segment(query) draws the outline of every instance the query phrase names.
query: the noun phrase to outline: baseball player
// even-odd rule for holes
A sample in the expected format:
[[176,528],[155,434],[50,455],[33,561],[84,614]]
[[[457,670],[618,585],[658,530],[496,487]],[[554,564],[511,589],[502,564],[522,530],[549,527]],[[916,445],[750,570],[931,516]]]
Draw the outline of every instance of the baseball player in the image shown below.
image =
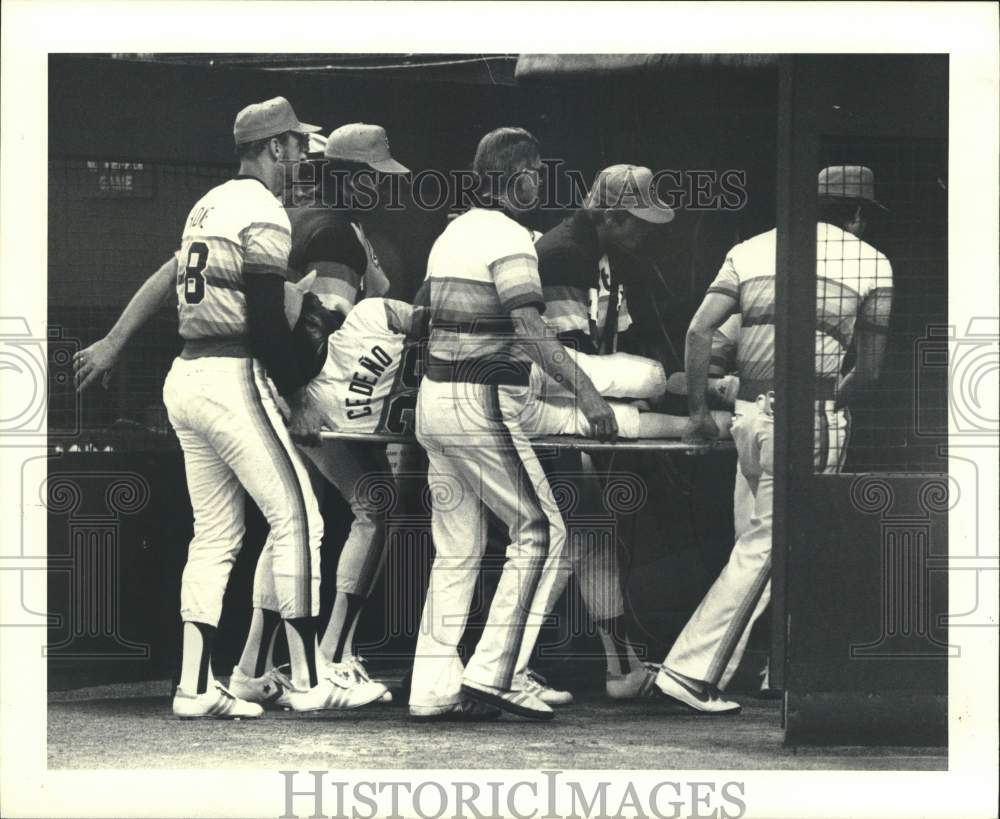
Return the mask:
[[[372,298],[360,302],[328,337],[326,361],[321,372],[306,385],[303,404],[318,413],[325,428],[344,432],[405,434],[412,431],[417,376],[414,370],[413,344],[428,337],[429,309],[390,299]],[[554,380],[533,362],[526,382],[529,399],[524,401],[518,419],[528,438],[558,435],[592,437],[592,427],[574,397],[573,388]],[[581,375],[587,377],[601,395],[609,398],[657,400],[664,394],[667,382],[661,363],[648,358],[622,353],[596,357],[564,348],[563,354],[574,361]],[[622,400],[609,402],[619,427],[618,436],[627,439],[681,437],[687,418],[641,411],[635,404]],[[726,428],[729,424],[728,413],[720,411],[715,417]],[[289,293],[285,303],[294,303],[296,296]],[[299,286],[287,285],[290,291]]]
[[[481,183],[480,205],[453,220],[434,244],[428,263],[431,322],[428,370],[421,383],[417,408],[417,438],[427,452],[433,501],[432,524],[436,552],[416,652],[410,698],[410,714],[417,719],[490,718],[502,710],[532,718],[549,719],[555,712],[532,694],[510,688],[526,619],[536,600],[547,601],[553,574],[541,571],[548,555],[560,561],[566,533],[547,480],[519,421],[533,360],[547,373],[576,389],[577,399],[595,438],[611,438],[617,431],[614,413],[552,335],[546,333],[540,314],[544,307],[532,237],[514,218],[537,205],[540,163],[537,140],[521,128],[501,128],[487,134],[478,145],[473,167]],[[482,638],[464,669],[457,653],[485,544],[484,503],[509,527],[511,544]]]
[[277,604],[289,644],[291,667],[289,705],[300,711],[328,708],[336,685],[317,674],[313,620],[318,612],[319,554],[323,524],[303,466],[282,421],[271,385],[293,408],[299,404],[307,374],[300,369],[294,336],[284,317],[284,287],[290,242],[289,220],[279,201],[288,166],[304,159],[308,136],[319,128],[299,122],[288,100],[280,97],[246,107],[237,116],[233,131],[241,170],[236,178],[209,191],[193,208],[185,224],[180,251],[144,285],[107,338],[78,354],[78,384],[82,389],[107,372],[130,333],[163,302],[172,284],[176,288],[182,349],[164,384],[164,403],[183,450],[195,531],[182,581],[181,613],[185,628],[181,677],[173,702],[173,712],[182,718],[260,716],[260,706],[237,698],[212,678],[210,663],[212,644],[231,567],[242,544],[244,489],[249,492],[270,523],[265,551],[274,557],[262,584]]
[[[736,503],[752,503],[752,511],[736,510],[738,538],[727,565],[674,643],[655,681],[660,692],[700,713],[736,713],[741,706],[721,696],[741,660],[752,625],[769,601],[773,479],[774,345],[774,289],[776,258],[776,230],[770,230],[733,247],[688,328],[686,357],[690,416],[684,439],[697,444],[717,437],[716,425],[708,411],[705,395],[713,332],[735,311],[740,311],[742,324],[737,350],[740,384],[732,433],[738,452],[739,470],[745,480],[745,499],[737,487]],[[852,390],[876,380],[888,330],[892,296],[892,271],[887,257],[861,239],[873,210],[883,207],[874,199],[874,174],[864,166],[836,166],[820,172],[817,236],[816,389],[814,464],[817,471],[835,471],[842,464],[849,425],[843,406]],[[845,351],[855,341],[858,365],[840,378]]]
[[[307,385],[302,406],[319,415],[323,425],[330,429],[361,434],[387,432],[412,435],[417,382],[415,344],[428,336],[429,309],[383,298],[368,298],[353,308],[344,320],[337,313],[331,317],[309,293],[312,275],[294,285],[286,284],[286,309],[290,326],[315,325],[333,328],[326,343],[326,359],[321,371]],[[593,357],[567,349],[564,354],[573,359],[603,396],[657,400],[663,394],[667,381],[661,364],[653,360],[622,353]],[[537,365],[532,365],[529,380],[530,400],[524,402],[517,420],[529,438],[551,435],[591,436],[591,428],[573,396],[574,391],[546,376]],[[684,427],[685,418],[654,413],[642,413],[631,403],[611,402],[622,438],[650,438],[679,437]],[[261,671],[251,678],[237,667],[229,686],[242,696],[260,702],[281,701],[281,671]],[[359,472],[355,486],[362,487],[353,500],[361,521],[382,519],[369,500],[363,488],[388,477],[386,469]],[[338,585],[343,566],[376,564],[384,548],[377,537],[357,538],[349,561],[343,554],[338,569]],[[368,680],[345,692],[342,708],[374,701],[386,689]],[[342,465],[322,456],[315,461],[327,478],[335,482]],[[366,449],[372,445],[352,442],[354,446],[343,449],[352,457]],[[719,412],[715,420],[727,430],[731,415]]]
[[[596,177],[582,208],[537,240],[539,274],[546,303],[545,324],[562,342],[584,352],[606,354],[616,351],[620,335],[632,328],[625,287],[639,284],[628,259],[650,235],[674,219],[674,211],[659,200],[652,188],[653,172],[641,166],[618,164],[604,169]],[[573,538],[567,555],[605,651],[607,667],[606,694],[614,700],[650,695],[658,666],[640,661],[626,632],[616,549],[603,548],[596,539]],[[527,665],[542,623],[542,617],[532,617],[526,626],[526,637],[519,656],[515,683],[555,706],[573,702],[571,693],[550,688]],[[548,475],[572,476],[580,484],[599,481],[588,456],[578,451],[565,450],[543,462]],[[568,571],[558,574],[546,611],[556,602],[568,582]]]
[[[295,188],[300,198],[299,205],[288,209],[292,232],[289,275],[306,278],[309,290],[327,310],[348,313],[362,292],[372,296],[388,289],[388,280],[360,225],[352,220],[352,172],[407,173],[408,169],[391,157],[385,131],[380,126],[356,123],[337,128],[322,144],[324,158],[314,166],[321,175],[314,187],[299,185]],[[318,647],[318,661],[328,677],[339,683],[338,707],[350,708],[392,698],[385,686],[371,680],[352,647],[353,634],[363,605],[376,582],[384,557],[384,522],[380,513],[358,491],[364,492],[363,478],[371,474],[387,474],[389,469],[383,449],[353,442],[327,442],[323,447],[307,446],[301,450],[350,504],[354,520],[336,566],[336,594],[330,618]],[[284,675],[272,668],[271,657],[277,621],[275,601],[257,593],[262,605],[255,607],[246,645],[229,684],[235,693],[253,701],[283,703]],[[326,317],[318,317],[319,311],[305,310],[290,324],[317,328],[319,334],[309,338],[303,356],[313,361],[317,349],[325,359],[327,331],[323,332]],[[314,427],[317,421],[309,407],[301,403],[288,421],[294,438]],[[263,554],[255,575],[255,589],[267,574],[268,555]]]

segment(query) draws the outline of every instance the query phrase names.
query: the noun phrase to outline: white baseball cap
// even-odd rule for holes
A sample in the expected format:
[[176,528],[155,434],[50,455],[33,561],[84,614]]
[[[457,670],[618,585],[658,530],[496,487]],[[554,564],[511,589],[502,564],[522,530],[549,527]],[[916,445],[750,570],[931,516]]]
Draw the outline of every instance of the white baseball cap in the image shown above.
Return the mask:
[[639,219],[656,224],[664,224],[673,220],[675,215],[674,210],[659,199],[653,185],[653,174],[649,168],[627,164],[618,164],[606,168],[598,173],[584,203],[586,209],[623,209]]
[[339,127],[333,131],[327,139],[324,154],[327,158],[351,161],[365,164],[378,171],[385,173],[405,174],[410,172],[408,168],[392,158],[385,129],[381,126],[363,123],[353,123]]

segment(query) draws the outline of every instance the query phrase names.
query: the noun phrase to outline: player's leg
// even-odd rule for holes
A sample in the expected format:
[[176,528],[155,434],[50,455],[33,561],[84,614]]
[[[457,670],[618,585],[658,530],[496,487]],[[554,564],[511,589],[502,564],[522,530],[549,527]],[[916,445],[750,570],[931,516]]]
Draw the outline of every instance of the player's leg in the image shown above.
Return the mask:
[[[643,439],[674,438],[680,438],[688,421],[687,416],[682,416],[651,412],[640,412],[638,416],[638,433],[636,437]],[[732,413],[723,411],[713,410],[711,414],[717,425],[720,433],[719,437],[722,441],[731,437]]]
[[444,716],[461,704],[461,684],[464,667],[458,653],[458,646],[464,632],[486,542],[486,515],[476,491],[466,479],[463,467],[423,438],[428,458],[428,491],[432,501],[432,530],[435,552],[416,645],[409,704],[411,715],[418,717]]
[[173,713],[185,718],[257,717],[262,711],[257,705],[237,699],[215,682],[211,667],[212,647],[222,608],[224,594],[232,566],[241,547],[244,530],[244,493],[236,477],[197,428],[220,409],[202,395],[203,370],[189,363],[178,361],[172,369],[164,388],[164,399],[170,419],[184,453],[185,474],[194,517],[194,535],[190,543],[181,585],[182,661],[179,685],[173,701]]
[[[597,356],[578,352],[569,348],[565,348],[567,355],[573,359],[582,372],[586,374],[600,394],[606,397],[654,399],[660,397],[666,389],[667,379],[661,364],[653,359],[624,353]],[[570,397],[576,394],[576,390],[571,390],[569,385],[558,384],[543,373],[535,366],[532,373],[532,388],[536,395],[543,398]]]
[[[529,439],[547,436],[567,435],[581,437],[590,437],[590,428],[589,423],[573,397],[557,397],[537,398],[526,404],[519,410],[517,420],[520,428]],[[618,437],[625,439],[634,439],[639,437],[639,420],[640,414],[638,408],[628,403],[609,401],[618,425]]]
[[836,474],[843,468],[850,434],[850,415],[847,409],[838,410],[834,408],[834,402],[830,400],[820,400],[815,403],[814,424],[814,466],[817,473]]
[[341,662],[344,655],[352,655],[352,646],[346,641],[356,623],[362,607],[375,584],[383,561],[385,542],[385,515],[394,501],[396,492],[395,480],[382,453],[370,446],[349,442],[326,442],[323,447],[303,449],[324,476],[350,504],[354,519],[337,564],[336,579],[336,596],[330,620],[320,642],[320,650],[323,657],[331,662]]
[[280,670],[274,668],[273,649],[282,622],[273,577],[273,539],[270,532],[256,564],[254,576],[252,599],[253,606],[250,626],[244,648],[230,679],[230,689],[239,697],[263,704],[272,703],[289,705],[285,692],[294,686]]
[[[643,695],[651,690],[656,669],[639,660],[626,634],[617,558],[614,546],[608,548],[595,542],[584,546],[585,532],[575,532],[575,527],[567,521],[568,557],[580,587],[584,602],[596,625],[607,659],[607,693],[614,698],[626,698]],[[590,436],[589,423],[573,399],[554,398],[535,402],[521,416],[522,428],[532,437],[543,435],[563,435]],[[618,402],[610,402],[618,423],[620,438],[635,438],[640,436],[642,415],[634,406]],[[541,624],[529,620],[518,660],[519,673],[525,671]],[[553,587],[551,600],[545,610],[551,610],[565,586],[557,580]],[[583,464],[577,454],[573,462],[582,479]],[[556,700],[543,694],[543,700],[555,705]],[[599,499],[601,490],[598,483],[595,497]],[[598,482],[591,468],[591,482]]]
[[727,684],[741,657],[752,625],[767,604],[770,578],[773,468],[773,421],[754,405],[741,403],[733,428],[741,469],[746,477],[754,498],[754,511],[748,527],[737,541],[726,566],[688,622],[667,656],[656,682],[660,689],[699,711],[732,712],[740,707],[713,696],[713,690]]
[[538,718],[551,718],[551,708],[524,690],[509,696],[527,621],[547,616],[553,586],[568,569],[565,553],[565,526],[545,474],[518,420],[527,389],[489,387],[484,390],[484,404],[492,441],[490,446],[477,449],[474,463],[480,480],[478,489],[484,502],[507,525],[511,539],[506,561],[490,609],[483,635],[465,670],[464,686],[474,694],[515,713]]
[[318,645],[318,661],[331,671],[347,676],[357,685],[379,687],[382,700],[391,699],[385,686],[370,679],[361,661],[354,652],[353,637],[361,613],[380,575],[385,560],[385,516],[396,501],[396,482],[383,452],[378,447],[352,442],[331,442],[320,447],[302,448],[303,452],[321,473],[349,503],[354,519],[336,565],[335,596],[330,617]]
[[322,521],[307,473],[288,435],[259,363],[242,361],[237,396],[233,397],[233,409],[225,421],[212,429],[212,444],[235,472],[268,521],[272,548],[271,563],[274,590],[289,646],[292,681],[295,691],[289,694],[293,707],[310,710],[314,707],[327,707],[324,692],[328,685],[320,685],[315,660],[315,617],[318,612],[319,571],[319,547],[322,535]]
[[190,693],[204,693],[211,680],[210,658],[212,642],[221,614],[223,596],[233,564],[241,546],[244,532],[243,515],[243,490],[232,471],[215,454],[214,450],[195,432],[178,428],[176,432],[184,453],[185,471],[194,514],[194,535],[190,543],[181,585],[181,617],[184,624],[184,647],[180,683],[183,690]]

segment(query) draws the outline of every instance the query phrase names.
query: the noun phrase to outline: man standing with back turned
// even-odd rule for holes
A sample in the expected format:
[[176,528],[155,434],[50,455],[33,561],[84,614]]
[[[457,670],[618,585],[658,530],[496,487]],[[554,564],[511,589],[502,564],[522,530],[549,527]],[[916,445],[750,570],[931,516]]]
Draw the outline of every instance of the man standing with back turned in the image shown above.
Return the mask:
[[[612,438],[618,430],[612,410],[544,325],[540,314],[545,308],[532,236],[514,218],[537,203],[540,158],[537,140],[522,128],[499,128],[480,140],[472,167],[480,181],[480,204],[454,220],[436,241],[428,262],[431,327],[428,368],[420,387],[417,408],[417,438],[428,452],[433,536],[436,551],[416,650],[409,710],[415,719],[479,719],[498,715],[500,710],[535,719],[552,719],[553,710],[532,693],[512,688],[518,652],[533,601],[547,601],[555,573],[542,571],[547,557],[561,558],[566,531],[547,480],[521,424],[533,359],[551,378],[573,390],[596,438]],[[506,524],[510,537],[507,557],[483,634],[466,667],[457,654],[485,547],[485,511],[487,507]]]
[[[729,561],[673,645],[655,681],[660,692],[700,713],[738,713],[740,705],[720,697],[739,665],[753,624],[769,602],[771,557],[773,485],[774,338],[776,230],[767,231],[732,248],[691,323],[687,335],[686,364],[690,417],[683,440],[703,444],[719,437],[706,403],[706,387],[714,333],[733,312],[741,312],[742,323],[737,350],[740,385],[732,431],[738,454],[737,500],[736,521],[744,521]],[[837,166],[824,169],[819,175],[816,263],[817,289],[815,347],[815,437],[814,462],[817,472],[835,472],[843,465],[850,419],[843,407],[853,389],[866,386],[878,378],[887,336],[892,297],[892,271],[887,257],[861,239],[875,208],[885,209],[874,199],[874,174],[864,166]],[[856,346],[856,366],[841,378],[844,356],[853,339]]]
[[129,336],[176,291],[182,349],[164,384],[164,402],[183,451],[187,483],[194,516],[194,531],[182,580],[183,655],[180,682],[173,700],[173,713],[182,718],[260,717],[261,707],[234,696],[212,677],[211,654],[225,589],[244,535],[244,489],[250,494],[270,525],[267,548],[273,549],[272,571],[265,580],[277,598],[288,641],[295,689],[288,698],[295,711],[327,707],[333,684],[316,676],[314,618],[318,614],[319,560],[322,520],[303,465],[283,423],[267,377],[294,409],[301,401],[306,375],[301,371],[284,311],[284,287],[290,244],[289,220],[277,196],[282,191],[288,166],[305,159],[308,135],[319,127],[300,123],[287,99],[279,97],[245,107],[235,118],[234,138],[241,168],[235,178],[212,189],[196,203],[185,223],[180,250],[144,283],[108,336],[77,354],[77,385],[83,390],[109,370]]

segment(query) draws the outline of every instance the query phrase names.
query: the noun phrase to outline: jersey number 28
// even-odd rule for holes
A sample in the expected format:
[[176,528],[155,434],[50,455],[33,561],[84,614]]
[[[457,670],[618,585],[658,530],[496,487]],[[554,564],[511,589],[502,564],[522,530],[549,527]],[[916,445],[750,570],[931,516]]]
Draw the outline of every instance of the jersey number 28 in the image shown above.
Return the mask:
[[205,298],[205,279],[202,273],[208,262],[208,249],[206,244],[202,242],[193,242],[189,248],[189,253],[184,275],[184,296],[186,304],[198,304]]

